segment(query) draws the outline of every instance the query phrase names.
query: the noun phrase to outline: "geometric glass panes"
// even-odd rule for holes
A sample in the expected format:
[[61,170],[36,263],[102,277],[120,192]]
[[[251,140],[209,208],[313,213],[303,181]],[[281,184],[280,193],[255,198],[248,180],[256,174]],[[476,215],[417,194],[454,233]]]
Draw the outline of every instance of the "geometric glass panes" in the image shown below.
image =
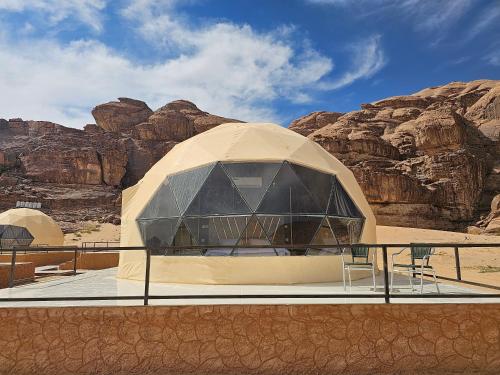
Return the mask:
[[324,218],[313,239],[310,244],[319,245],[325,245],[334,244],[336,243],[336,239],[331,227],[327,219],[328,218]]
[[172,191],[174,194],[179,208],[182,215],[195,196],[206,179],[208,175],[213,168],[215,164],[210,164],[205,166],[181,173],[175,174],[168,177]]
[[176,217],[181,215],[171,188],[167,181],[160,186],[155,194],[151,200],[147,205],[138,218],[144,219],[153,218],[163,218]]
[[333,176],[308,168],[294,164],[292,164],[292,168],[305,186],[309,191],[312,197],[318,205],[322,213],[326,213],[328,205],[332,184]]
[[251,210],[255,211],[276,175],[282,163],[224,163],[223,166],[229,176],[251,209]]
[[[328,245],[359,243],[365,220],[360,211],[334,175],[326,174],[310,168],[284,161],[280,162],[219,162],[171,175],[162,182],[137,219],[143,241],[155,254],[172,255],[199,255],[214,256],[233,255],[237,256],[270,255],[336,254],[338,249],[329,249]],[[202,250],[190,248],[199,245]]]
[[173,238],[178,228],[179,218],[141,219],[138,221],[142,236],[146,238],[145,245],[153,249],[161,247],[171,246],[172,244]]
[[239,240],[238,245],[244,246],[251,246],[270,245],[269,239],[261,223],[255,216],[249,218],[245,216],[247,223],[243,232]]
[[245,228],[250,216],[216,216],[212,217],[186,217],[184,220],[195,241],[200,245],[211,245],[232,246],[236,245],[241,236],[242,233]]
[[0,225],[0,249],[11,249],[17,247],[27,247],[33,242],[34,238],[31,234],[26,228],[13,225]]
[[288,162],[284,162],[274,179],[257,210],[258,213],[279,214],[296,214],[305,213],[320,214],[325,212],[319,205],[294,171]]
[[355,219],[334,217],[329,217],[330,225],[339,244],[350,244],[359,242],[361,235],[363,220],[359,219]]
[[346,193],[344,189],[338,180],[334,177],[330,199],[330,203],[328,209],[328,215],[347,217],[363,218],[363,216],[347,193]]
[[174,246],[184,246],[197,245],[196,239],[194,238],[184,222],[181,222],[179,226],[173,239],[173,243],[171,244]]
[[195,198],[189,206],[185,213],[187,216],[226,214],[250,214],[251,211],[241,196],[235,185],[231,182],[219,162],[213,169],[201,187]]

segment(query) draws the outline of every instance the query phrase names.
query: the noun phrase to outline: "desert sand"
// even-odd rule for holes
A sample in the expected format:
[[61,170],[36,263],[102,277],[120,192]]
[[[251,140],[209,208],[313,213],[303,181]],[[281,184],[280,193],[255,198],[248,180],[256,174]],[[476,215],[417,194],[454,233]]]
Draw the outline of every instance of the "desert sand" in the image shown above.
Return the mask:
[[[464,280],[491,285],[500,286],[500,236],[474,235],[456,232],[442,231],[426,229],[384,226],[377,226],[377,235],[378,243],[404,243],[419,242],[462,243],[498,243],[499,247],[477,248],[464,248],[459,250],[462,278]],[[430,263],[435,268],[438,275],[455,278],[456,274],[454,248],[436,248],[436,253],[431,259]],[[405,256],[398,257],[398,261],[409,262],[408,250]],[[389,250],[389,265],[391,262],[391,254],[399,250]],[[382,259],[379,255],[378,260],[380,266],[382,263]],[[495,292],[490,289],[489,292]]]

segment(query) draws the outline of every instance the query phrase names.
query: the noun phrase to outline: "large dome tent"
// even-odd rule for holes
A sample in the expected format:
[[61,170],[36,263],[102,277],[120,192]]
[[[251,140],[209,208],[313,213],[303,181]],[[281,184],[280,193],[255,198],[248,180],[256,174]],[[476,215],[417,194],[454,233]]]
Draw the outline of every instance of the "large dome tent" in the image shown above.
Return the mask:
[[[342,163],[313,141],[278,125],[266,124],[229,123],[221,125],[177,145],[148,171],[141,182],[123,192],[121,246],[147,246],[153,249],[152,278],[159,281],[184,282],[231,283],[239,280],[244,283],[266,282],[265,269],[259,277],[248,275],[243,278],[219,275],[224,266],[211,267],[206,277],[181,277],[183,267],[188,272],[188,263],[200,258],[201,268],[206,270],[207,263],[217,262],[206,257],[162,257],[175,254],[175,246],[210,246],[203,255],[314,255],[320,245],[328,245],[375,242],[375,218],[353,174]],[[281,276],[266,278],[271,283],[310,281],[322,281],[326,275],[315,277],[303,268],[308,263],[319,263],[312,256],[293,260],[282,260],[283,265],[295,263],[301,269],[301,276],[289,277],[294,271],[281,268]],[[123,252],[120,258],[119,277],[141,279],[143,275],[142,254]],[[166,276],[168,264],[175,264],[177,277]],[[260,250],[240,248],[244,245],[273,247]],[[221,262],[235,263],[234,257],[215,257]],[[255,258],[255,262],[266,262],[271,265],[279,260],[264,260]],[[189,274],[195,274],[197,267],[193,265]]]

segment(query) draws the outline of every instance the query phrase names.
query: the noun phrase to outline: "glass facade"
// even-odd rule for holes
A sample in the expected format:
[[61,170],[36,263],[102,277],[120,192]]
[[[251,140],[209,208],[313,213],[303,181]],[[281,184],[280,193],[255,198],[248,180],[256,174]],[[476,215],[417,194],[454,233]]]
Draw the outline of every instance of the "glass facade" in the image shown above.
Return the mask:
[[[235,255],[239,256],[266,255],[320,255],[338,250],[322,250],[321,246],[355,243],[359,241],[364,223],[363,215],[335,176],[285,161],[280,163],[272,162],[220,162],[168,176],[153,196],[137,219],[144,243],[153,250],[154,255]],[[174,248],[189,245],[211,246],[201,252]],[[274,246],[269,249],[257,246]],[[293,246],[300,249],[289,249]]]
[[33,242],[34,238],[31,234],[26,228],[12,225],[0,225],[0,249],[11,249],[17,247],[28,247]]

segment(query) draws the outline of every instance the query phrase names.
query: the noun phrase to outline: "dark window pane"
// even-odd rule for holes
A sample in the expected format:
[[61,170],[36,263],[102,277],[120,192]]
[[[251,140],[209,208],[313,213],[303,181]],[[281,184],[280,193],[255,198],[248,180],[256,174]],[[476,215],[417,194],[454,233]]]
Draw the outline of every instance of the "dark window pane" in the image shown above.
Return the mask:
[[11,249],[15,247],[28,247],[32,242],[34,238],[31,234],[26,228],[12,225],[0,225],[0,248]]
[[293,170],[288,162],[284,162],[282,166],[269,188],[257,211],[258,213],[279,214],[283,214],[292,213],[297,214],[303,213],[322,214],[321,209],[306,188],[302,183]]
[[246,226],[250,216],[218,216],[214,217],[207,217],[185,218],[184,220],[196,242],[200,245],[209,245],[232,246],[236,245],[242,233]]
[[328,212],[329,215],[348,217],[359,218],[363,218],[363,216],[345,190],[338,180],[335,178],[332,186],[332,190]]
[[334,217],[329,217],[330,224],[335,236],[339,242],[339,244],[347,244],[358,243],[361,235],[364,219],[350,219]]
[[[289,250],[282,248],[268,248],[271,244],[263,227],[258,219],[254,216],[250,218],[238,244],[240,246],[252,246],[252,248],[239,248],[234,250],[233,255],[240,256],[266,256],[289,255]],[[261,248],[257,247],[259,246],[264,246]]]
[[292,245],[292,225],[291,227],[292,220],[289,215],[284,216],[264,215],[258,215],[259,222],[266,233],[269,239],[273,245],[281,245],[283,246]]
[[309,216],[285,215],[281,216],[265,215],[258,215],[258,218],[268,237],[273,245],[291,245],[298,246],[310,244],[324,217],[316,216]]
[[179,222],[179,218],[169,218],[167,219],[161,219],[147,220],[143,219],[138,220],[142,238],[146,246],[155,249],[161,247],[172,246],[173,237],[177,230]]
[[295,164],[291,164],[296,174],[304,185],[308,190],[320,209],[322,213],[326,213],[330,196],[333,178],[334,176]]
[[197,244],[196,240],[193,236],[184,222],[181,222],[174,237],[173,242],[173,246],[186,246],[195,245]]
[[181,214],[183,214],[196,195],[212,169],[214,168],[215,164],[211,164],[206,166],[181,173],[169,176],[169,183],[177,201]]
[[277,173],[282,163],[224,163],[223,166],[228,175],[241,193],[242,196],[248,204],[252,211],[256,210],[264,195]]
[[138,218],[159,218],[178,217],[180,214],[174,195],[167,181],[165,181],[158,189],[155,193],[152,198],[147,204],[143,211]]
[[247,245],[252,246],[267,245],[271,244],[264,229],[259,221],[255,216],[249,217],[251,218],[246,218],[247,222],[244,230],[240,238],[238,245]]
[[292,216],[292,244],[295,246],[309,245],[321,224],[323,217],[313,216]]
[[336,239],[333,233],[327,218],[324,218],[321,224],[312,241],[311,240],[311,244],[318,245],[336,245],[338,244]]
[[203,184],[200,190],[186,212],[185,215],[199,215],[250,214],[250,210],[236,188],[228,177],[220,164],[217,164]]

